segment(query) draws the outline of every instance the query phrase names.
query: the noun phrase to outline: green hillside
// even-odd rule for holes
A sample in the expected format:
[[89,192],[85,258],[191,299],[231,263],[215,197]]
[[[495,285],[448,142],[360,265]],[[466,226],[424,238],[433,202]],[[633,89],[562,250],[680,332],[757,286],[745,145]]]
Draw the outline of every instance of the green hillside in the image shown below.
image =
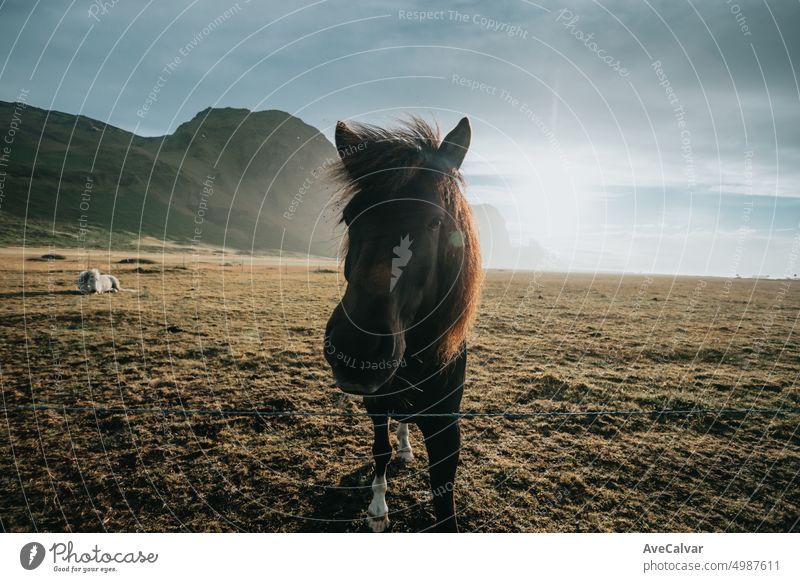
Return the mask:
[[282,111],[251,112],[244,109],[206,109],[179,127],[173,134],[161,137],[142,137],[93,119],[0,101],[0,132],[12,132],[9,150],[0,164],[0,172],[5,172],[0,205],[1,244],[20,244],[29,244],[54,244],[58,246],[116,246],[133,243],[141,236],[258,251],[277,249],[325,255],[335,255],[336,243],[331,212],[323,212],[333,191],[323,169],[336,159],[336,149],[318,130]]

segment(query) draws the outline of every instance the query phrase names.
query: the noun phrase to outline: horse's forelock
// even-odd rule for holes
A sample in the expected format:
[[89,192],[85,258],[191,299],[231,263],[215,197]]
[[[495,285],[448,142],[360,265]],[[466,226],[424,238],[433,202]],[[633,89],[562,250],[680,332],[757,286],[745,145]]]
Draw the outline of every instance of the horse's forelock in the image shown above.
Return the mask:
[[349,205],[355,203],[363,196],[393,198],[422,169],[434,168],[440,141],[439,128],[417,117],[412,117],[402,122],[398,128],[388,129],[368,124],[352,123],[348,125],[346,143],[338,144],[340,161],[336,170],[336,176],[342,186],[339,197],[343,215]]

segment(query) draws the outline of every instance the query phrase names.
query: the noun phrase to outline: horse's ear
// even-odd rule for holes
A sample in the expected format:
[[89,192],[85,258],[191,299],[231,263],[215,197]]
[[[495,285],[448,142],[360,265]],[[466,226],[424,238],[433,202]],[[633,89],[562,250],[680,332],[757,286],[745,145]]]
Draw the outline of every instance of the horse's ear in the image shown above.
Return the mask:
[[447,134],[438,150],[440,158],[449,170],[458,170],[461,165],[469,147],[471,139],[471,129],[469,119],[465,116],[451,132]]
[[359,140],[358,136],[342,121],[338,121],[336,125],[335,134],[335,143],[337,150],[346,151],[350,147],[356,145]]
[[349,127],[342,121],[338,121],[336,125],[335,134],[335,145],[337,149],[338,155],[348,173],[352,174],[349,161],[352,153],[360,148],[361,138]]

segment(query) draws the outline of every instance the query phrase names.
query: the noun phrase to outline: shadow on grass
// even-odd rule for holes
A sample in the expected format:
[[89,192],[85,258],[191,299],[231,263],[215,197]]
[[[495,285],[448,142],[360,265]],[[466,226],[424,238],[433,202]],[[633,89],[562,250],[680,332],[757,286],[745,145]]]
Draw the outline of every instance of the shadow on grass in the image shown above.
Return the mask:
[[371,489],[370,485],[373,471],[372,462],[362,466],[342,477],[338,486],[311,489],[308,493],[312,496],[308,501],[312,507],[298,531],[305,532],[350,532],[367,531],[364,522],[367,506],[371,497]]
[[60,290],[58,291],[29,291],[25,292],[23,291],[12,293],[0,293],[0,299],[23,298],[50,296],[77,295],[81,295],[81,292],[77,290]]

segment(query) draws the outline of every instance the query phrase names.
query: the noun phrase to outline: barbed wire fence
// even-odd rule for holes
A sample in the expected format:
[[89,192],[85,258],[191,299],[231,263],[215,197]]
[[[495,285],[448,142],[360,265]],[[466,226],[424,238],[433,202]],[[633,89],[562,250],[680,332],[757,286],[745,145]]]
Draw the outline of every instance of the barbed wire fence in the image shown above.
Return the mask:
[[327,418],[395,417],[412,419],[417,418],[498,418],[508,420],[517,420],[545,418],[620,416],[677,417],[697,415],[715,415],[719,417],[732,417],[754,415],[763,415],[786,416],[800,414],[800,407],[770,408],[700,408],[684,409],[620,410],[610,409],[575,411],[524,411],[516,412],[484,411],[469,411],[449,413],[390,411],[386,413],[353,412],[345,411],[293,411],[269,409],[229,409],[134,407],[115,407],[71,406],[47,403],[32,405],[19,405],[0,408],[4,414],[20,412],[55,411],[65,413],[86,413],[107,414],[156,415],[169,416],[173,415],[227,417],[310,418],[316,417]]

